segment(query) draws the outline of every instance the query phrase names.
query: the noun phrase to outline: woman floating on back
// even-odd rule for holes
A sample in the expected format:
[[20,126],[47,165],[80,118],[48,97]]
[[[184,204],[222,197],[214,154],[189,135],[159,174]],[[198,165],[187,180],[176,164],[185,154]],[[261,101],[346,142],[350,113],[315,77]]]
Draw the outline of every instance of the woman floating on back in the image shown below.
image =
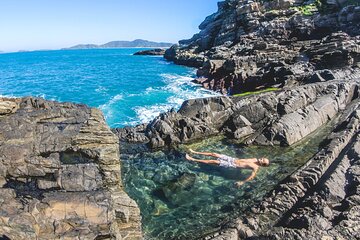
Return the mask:
[[257,172],[260,167],[267,167],[271,164],[270,163],[269,159],[265,158],[261,158],[239,159],[231,157],[226,155],[209,152],[197,152],[191,149],[190,150],[191,153],[196,154],[218,158],[215,160],[208,160],[196,159],[186,154],[186,159],[190,161],[198,162],[202,163],[207,164],[217,165],[230,168],[232,167],[235,168],[239,168],[252,169],[252,173],[251,174],[248,178],[243,181],[236,182],[236,186],[239,187],[245,183],[245,182],[250,181],[256,177]]

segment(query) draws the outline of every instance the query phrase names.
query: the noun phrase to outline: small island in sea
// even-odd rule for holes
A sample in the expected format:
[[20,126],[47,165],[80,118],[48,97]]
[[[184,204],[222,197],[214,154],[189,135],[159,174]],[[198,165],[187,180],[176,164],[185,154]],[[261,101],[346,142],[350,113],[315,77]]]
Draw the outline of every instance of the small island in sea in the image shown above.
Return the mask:
[[168,48],[172,46],[173,45],[172,43],[160,42],[156,42],[145,40],[139,39],[135,39],[137,40],[129,41],[113,41],[103,44],[99,45],[93,44],[81,44],[73,46],[68,48],[64,48],[64,50],[79,49],[97,49],[118,48]]
[[[81,45],[70,51],[38,51],[0,54],[0,239],[152,239],[161,240],[204,239],[208,240],[271,239],[360,239],[360,3],[353,0],[225,0],[218,3],[218,11],[206,17],[199,27],[200,32],[164,50],[135,49],[133,44],[115,42],[103,45]],[[250,159],[258,167],[255,171],[238,166]],[[165,57],[147,56],[157,52]],[[269,160],[265,167],[262,163],[265,158]]]

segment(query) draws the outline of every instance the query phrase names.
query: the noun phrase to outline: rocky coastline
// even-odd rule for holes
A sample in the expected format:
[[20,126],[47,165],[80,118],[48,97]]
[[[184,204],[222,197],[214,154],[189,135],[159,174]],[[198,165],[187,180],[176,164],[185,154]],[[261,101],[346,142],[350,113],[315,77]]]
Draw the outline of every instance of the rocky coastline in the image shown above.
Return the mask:
[[198,68],[198,78],[196,82],[209,89],[230,95],[275,86],[279,87],[299,85],[319,80],[324,81],[336,78],[338,74],[342,75],[344,71],[354,72],[355,76],[359,77],[359,61],[360,7],[351,1],[324,1],[281,0],[271,1],[228,0],[219,3],[219,10],[207,18],[199,27],[201,31],[188,40],[183,40],[166,51],[165,58],[175,63]]
[[[360,107],[360,37],[360,8],[349,1],[316,1],[287,0],[265,1],[227,0],[219,3],[219,11],[206,19],[200,26],[201,32],[189,40],[182,41],[165,52],[165,57],[175,63],[199,68],[197,81],[205,88],[231,95],[218,97],[189,100],[184,102],[180,110],[163,113],[148,124],[112,130],[106,125],[101,111],[82,105],[49,101],[38,98],[0,98],[0,206],[0,239],[142,239],[140,210],[135,202],[124,192],[121,180],[119,144],[126,153],[157,150],[198,141],[212,136],[221,135],[242,141],[246,145],[269,145],[292,146],[332,120],[337,119],[334,129],[324,140],[318,152],[303,166],[281,182],[260,201],[243,210],[242,214],[202,237],[209,239],[359,239],[360,214],[360,139],[359,135]],[[235,94],[276,86],[280,90],[242,97]]]
[[[214,136],[223,135],[230,139],[240,140],[246,145],[269,145],[292,146],[329,122],[336,119],[335,127],[324,140],[318,152],[303,166],[281,182],[260,201],[248,207],[236,218],[224,224],[212,233],[202,236],[206,239],[359,239],[359,184],[360,180],[359,169],[360,158],[359,139],[359,128],[360,38],[360,8],[349,1],[307,1],[282,0],[278,1],[262,1],[228,0],[219,3],[219,11],[207,18],[200,26],[201,32],[189,40],[183,40],[165,52],[165,58],[179,64],[198,68],[196,82],[208,89],[221,92],[228,96],[189,100],[184,102],[180,110],[164,113],[149,123],[130,128],[113,129],[125,150],[131,153],[147,150],[157,150],[194,142]],[[236,94],[277,86],[278,90],[244,97]]]

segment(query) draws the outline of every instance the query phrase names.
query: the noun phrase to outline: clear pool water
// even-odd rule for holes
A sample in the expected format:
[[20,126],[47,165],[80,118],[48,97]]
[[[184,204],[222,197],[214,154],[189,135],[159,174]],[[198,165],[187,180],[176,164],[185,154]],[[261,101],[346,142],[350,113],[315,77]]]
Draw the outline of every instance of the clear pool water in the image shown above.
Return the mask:
[[[208,139],[198,143],[186,146],[182,146],[178,149],[171,152],[143,153],[135,155],[122,155],[123,165],[123,176],[127,192],[134,199],[138,202],[143,216],[143,226],[147,239],[194,239],[217,228],[220,224],[237,216],[245,209],[259,199],[282,180],[301,166],[317,152],[319,145],[333,125],[329,124],[316,132],[306,139],[293,146],[285,148],[280,147],[244,146],[240,143],[229,141],[220,137]],[[227,169],[222,167],[206,165],[187,161],[184,157],[185,152],[190,148],[201,151],[216,152],[240,158],[267,157],[272,161],[270,167],[260,169],[256,179],[247,183],[238,189],[234,186],[235,182],[246,178],[252,171],[241,169]]]

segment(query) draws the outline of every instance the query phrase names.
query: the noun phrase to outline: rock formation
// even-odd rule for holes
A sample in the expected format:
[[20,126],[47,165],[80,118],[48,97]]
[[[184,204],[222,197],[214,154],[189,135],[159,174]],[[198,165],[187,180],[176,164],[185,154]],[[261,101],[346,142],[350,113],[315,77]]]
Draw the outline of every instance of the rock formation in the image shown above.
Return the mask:
[[140,213],[136,203],[123,191],[120,173],[119,148],[118,140],[106,125],[102,114],[99,110],[76,104],[51,102],[36,98],[10,99],[0,98],[0,173],[0,238],[11,239],[141,239],[141,222]]
[[183,40],[166,51],[165,58],[179,64],[198,68],[198,77],[196,81],[206,88],[230,95],[275,86],[279,90],[245,97],[237,96],[228,96],[189,100],[184,102],[180,110],[163,113],[148,124],[143,124],[133,128],[112,129],[129,153],[148,149],[159,149],[200,140],[221,134],[231,139],[238,139],[245,144],[290,146],[307,137],[330,121],[336,121],[336,126],[323,142],[318,153],[302,167],[285,179],[259,202],[242,210],[243,213],[203,238],[217,240],[244,239],[360,239],[360,202],[359,198],[360,168],[360,139],[359,135],[360,107],[359,93],[360,75],[360,7],[357,2],[344,0],[340,1],[324,0],[314,1],[292,0],[261,1],[242,0],[227,0],[219,3],[218,12],[206,18],[200,26],[200,32],[188,40]]
[[134,55],[148,55],[152,56],[151,55],[155,56],[157,55],[161,56],[164,55],[166,50],[165,49],[161,49],[159,48],[157,49],[145,50],[134,53]]
[[175,46],[168,50],[165,56],[176,63],[198,67],[199,81],[204,87],[226,93],[237,93],[262,87],[277,86],[283,87],[277,91],[244,97],[219,97],[189,100],[184,103],[178,112],[174,111],[162,114],[151,122],[133,128],[117,129],[113,130],[124,145],[135,146],[127,148],[130,152],[146,148],[156,149],[199,140],[212,136],[223,134],[230,138],[242,140],[246,144],[290,146],[305,138],[331,120],[337,119],[337,126],[329,136],[325,139],[319,152],[303,166],[282,182],[261,201],[244,210],[240,216],[225,224],[204,239],[346,239],[359,239],[359,165],[360,161],[359,148],[359,86],[360,82],[359,57],[359,18],[360,8],[353,6],[341,7],[341,11],[324,14],[315,13],[310,16],[301,15],[297,9],[288,7],[297,6],[298,2],[285,0],[262,3],[254,1],[226,1],[219,4],[219,12],[207,18],[199,28],[203,31],[189,40],[180,42],[181,46]]
[[350,5],[355,3],[351,1],[321,1],[285,0],[270,1],[234,0],[227,0],[219,3],[219,11],[208,17],[199,27],[201,31],[190,39],[179,41],[180,45],[176,45],[166,51],[165,58],[180,64],[199,68],[197,82],[205,88],[229,94],[234,94],[272,86],[296,85],[313,81],[321,81],[333,79],[335,75],[345,69],[359,72],[360,47],[360,6]]
[[145,148],[155,149],[200,140],[223,133],[230,138],[240,139],[246,144],[289,146],[305,138],[331,120],[336,119],[337,124],[330,135],[324,140],[318,153],[303,166],[283,181],[261,201],[244,210],[239,216],[203,238],[220,240],[237,239],[359,239],[360,205],[359,195],[360,169],[360,141],[359,134],[360,108],[359,89],[360,79],[336,80],[313,83],[282,90],[245,97],[216,97],[186,101],[178,112],[173,111],[162,114],[147,125],[141,125],[134,128],[118,129],[112,130],[117,134],[124,145],[135,146],[129,151],[141,151]]
[[113,129],[122,142],[142,144],[154,149],[169,146],[173,146],[180,143],[187,143],[219,134],[226,134],[229,138],[240,139],[246,138],[246,144],[273,145],[289,146],[302,139],[332,119],[349,105],[358,95],[359,80],[344,81],[338,80],[303,85],[275,92],[264,93],[248,97],[217,97],[191,100],[185,101],[178,112],[173,111],[162,114],[147,125],[141,125],[134,128]]
[[[360,139],[359,135],[360,107],[360,37],[360,7],[347,0],[307,1],[295,0],[256,1],[246,0],[227,0],[220,3],[218,12],[208,17],[200,26],[201,32],[166,51],[165,57],[176,63],[199,68],[197,82],[206,88],[229,94],[234,94],[272,86],[280,87],[279,90],[245,97],[227,96],[189,100],[184,102],[180,110],[163,113],[148,124],[110,131],[99,111],[82,105],[51,102],[35,98],[11,99],[1,98],[0,103],[0,237],[15,239],[141,239],[140,214],[137,205],[123,190],[120,177],[119,140],[126,152],[131,152],[175,146],[181,143],[188,143],[221,134],[246,144],[292,146],[332,120],[336,121],[336,126],[323,142],[318,153],[303,166],[285,179],[259,202],[243,210],[242,214],[203,238],[205,239],[359,239],[360,205],[359,193],[360,173]],[[190,175],[184,175],[176,181],[160,190],[170,198],[173,191],[179,191],[194,178]]]
[[338,125],[324,142],[324,147],[302,167],[282,182],[260,202],[251,207],[240,216],[227,224],[219,231],[206,237],[206,239],[321,239],[360,239],[359,213],[360,205],[359,191],[360,187],[360,139],[359,135],[360,103],[357,99],[342,115]]

